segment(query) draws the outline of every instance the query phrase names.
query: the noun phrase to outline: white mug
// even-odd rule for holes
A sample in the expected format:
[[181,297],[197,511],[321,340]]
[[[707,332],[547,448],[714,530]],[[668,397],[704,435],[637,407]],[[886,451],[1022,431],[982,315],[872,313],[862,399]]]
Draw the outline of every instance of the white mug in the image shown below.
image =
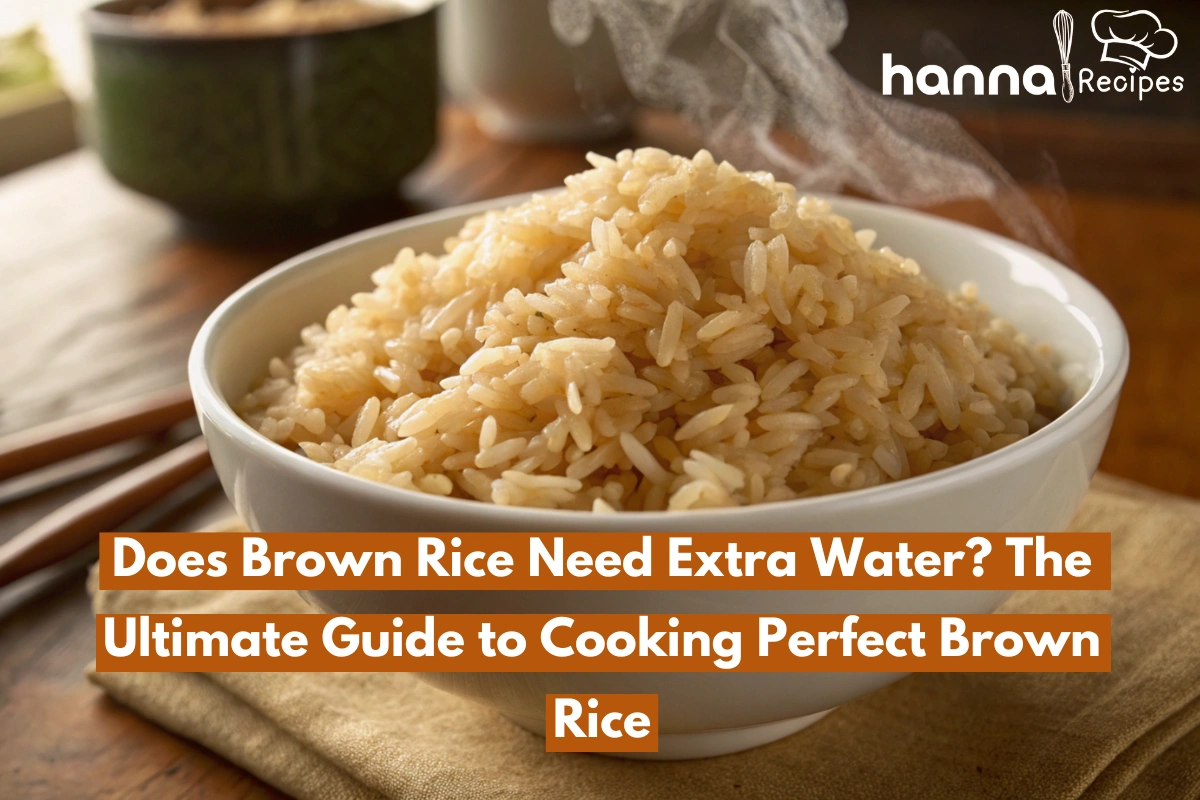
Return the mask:
[[552,29],[548,8],[549,0],[447,0],[441,11],[440,34],[442,74],[453,96],[473,113],[481,129],[493,138],[511,141],[573,141],[614,135],[628,128],[634,104],[622,78],[605,28],[598,21],[589,40],[574,50],[561,42]]

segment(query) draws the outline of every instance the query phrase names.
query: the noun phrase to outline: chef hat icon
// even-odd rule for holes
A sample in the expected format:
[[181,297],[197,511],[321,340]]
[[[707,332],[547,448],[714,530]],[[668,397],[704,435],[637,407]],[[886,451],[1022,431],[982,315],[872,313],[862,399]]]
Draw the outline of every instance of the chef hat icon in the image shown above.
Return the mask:
[[1172,55],[1178,44],[1176,33],[1163,26],[1156,15],[1146,10],[1128,11],[1102,10],[1093,15],[1091,23],[1093,35],[1103,46],[1102,61],[1121,63],[1139,69],[1144,69],[1151,58],[1162,59]]

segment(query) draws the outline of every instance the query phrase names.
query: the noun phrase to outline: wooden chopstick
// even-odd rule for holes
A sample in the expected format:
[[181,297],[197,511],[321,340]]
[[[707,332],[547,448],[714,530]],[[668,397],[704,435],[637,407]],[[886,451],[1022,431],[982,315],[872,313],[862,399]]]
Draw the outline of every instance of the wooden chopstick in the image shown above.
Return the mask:
[[162,432],[195,414],[189,387],[185,384],[132,400],[104,407],[6,436],[0,439],[0,481],[135,437]]
[[60,561],[84,548],[96,540],[99,532],[112,529],[205,470],[211,463],[203,437],[198,437],[139,466],[64,505],[0,546],[0,587]]

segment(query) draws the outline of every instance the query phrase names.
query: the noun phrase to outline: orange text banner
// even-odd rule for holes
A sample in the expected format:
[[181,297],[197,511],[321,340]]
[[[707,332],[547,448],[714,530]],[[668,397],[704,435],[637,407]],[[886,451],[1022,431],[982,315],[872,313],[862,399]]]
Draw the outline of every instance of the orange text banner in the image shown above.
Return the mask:
[[581,695],[547,694],[546,699],[545,734],[545,752],[657,752],[659,748],[658,735],[658,694],[603,694]]
[[1110,589],[1110,533],[873,533],[841,534],[775,533],[212,533],[101,534],[100,585],[102,589],[488,590],[957,589]]
[[1106,615],[1021,614],[977,615],[642,615],[353,615],[186,614],[102,615],[96,617],[98,671],[303,672],[326,671],[471,672],[969,672],[1104,672],[1110,665],[1110,618]]

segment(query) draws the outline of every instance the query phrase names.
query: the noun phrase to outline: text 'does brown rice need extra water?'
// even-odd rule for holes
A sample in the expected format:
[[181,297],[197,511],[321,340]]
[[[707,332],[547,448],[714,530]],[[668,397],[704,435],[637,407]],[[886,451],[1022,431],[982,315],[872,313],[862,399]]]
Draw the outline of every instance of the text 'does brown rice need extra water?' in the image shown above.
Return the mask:
[[102,589],[131,590],[177,589],[376,590],[638,590],[1071,589],[1104,590],[1110,588],[1110,534],[1104,533],[499,533],[176,533],[101,534],[99,582]]

